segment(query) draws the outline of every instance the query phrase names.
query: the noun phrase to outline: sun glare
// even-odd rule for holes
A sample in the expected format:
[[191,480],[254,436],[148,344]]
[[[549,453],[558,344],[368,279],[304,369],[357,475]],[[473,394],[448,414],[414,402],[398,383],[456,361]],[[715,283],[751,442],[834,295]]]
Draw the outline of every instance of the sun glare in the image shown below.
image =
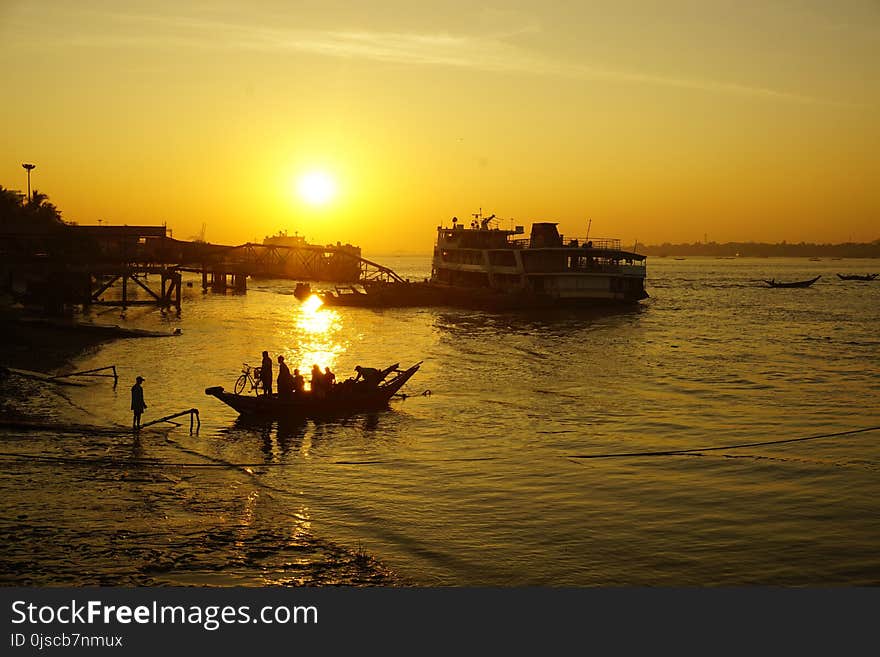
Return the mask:
[[306,299],[302,304],[303,309],[308,313],[312,313],[319,308],[322,304],[322,300],[317,295],[313,294]]
[[324,172],[318,171],[314,171],[305,174],[300,177],[297,184],[297,190],[300,197],[307,203],[311,205],[324,205],[331,201],[336,195],[336,185],[335,181],[331,176]]

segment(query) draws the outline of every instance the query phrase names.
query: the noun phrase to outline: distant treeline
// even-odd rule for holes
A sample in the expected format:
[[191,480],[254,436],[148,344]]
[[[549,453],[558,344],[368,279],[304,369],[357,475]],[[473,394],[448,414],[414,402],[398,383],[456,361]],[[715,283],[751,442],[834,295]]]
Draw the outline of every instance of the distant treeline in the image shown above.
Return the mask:
[[783,242],[779,243],[736,242],[722,243],[711,242],[687,244],[673,244],[649,245],[637,244],[636,251],[649,256],[685,256],[748,257],[834,257],[857,258],[880,258],[880,239],[870,243],[842,243],[838,244],[794,243]]

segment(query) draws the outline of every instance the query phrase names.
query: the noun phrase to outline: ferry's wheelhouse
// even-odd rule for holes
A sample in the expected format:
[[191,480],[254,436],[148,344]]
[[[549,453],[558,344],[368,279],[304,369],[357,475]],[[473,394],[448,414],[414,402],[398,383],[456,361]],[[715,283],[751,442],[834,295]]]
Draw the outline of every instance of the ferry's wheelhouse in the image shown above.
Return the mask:
[[556,223],[533,223],[530,238],[517,237],[525,233],[520,225],[514,231],[487,227],[488,221],[467,229],[453,221],[453,228],[439,227],[432,262],[432,283],[455,287],[491,289],[495,291],[569,301],[637,301],[647,297],[644,287],[646,273],[645,256],[622,250],[618,239],[566,239],[558,232]]

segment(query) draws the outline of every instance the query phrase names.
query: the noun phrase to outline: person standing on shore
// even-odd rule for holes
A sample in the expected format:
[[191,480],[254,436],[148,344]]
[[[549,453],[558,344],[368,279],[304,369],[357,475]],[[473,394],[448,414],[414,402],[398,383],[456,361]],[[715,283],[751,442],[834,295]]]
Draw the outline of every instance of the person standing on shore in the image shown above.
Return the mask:
[[272,395],[272,361],[267,351],[262,351],[262,360],[260,372],[263,394],[268,395]]
[[144,395],[142,383],[145,379],[137,375],[135,384],[131,387],[131,409],[133,413],[133,422],[132,426],[133,430],[140,430],[141,416],[143,412],[147,407],[144,400]]

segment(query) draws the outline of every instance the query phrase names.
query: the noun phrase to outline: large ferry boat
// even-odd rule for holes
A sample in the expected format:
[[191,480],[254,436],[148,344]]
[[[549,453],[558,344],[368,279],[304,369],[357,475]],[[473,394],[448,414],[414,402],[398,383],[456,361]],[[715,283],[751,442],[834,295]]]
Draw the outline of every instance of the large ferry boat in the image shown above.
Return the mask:
[[622,250],[619,239],[582,238],[567,239],[558,232],[556,223],[541,222],[532,224],[530,236],[526,238],[522,225],[508,231],[491,226],[495,217],[478,215],[467,229],[454,218],[451,226],[438,226],[430,279],[420,282],[366,283],[362,292],[354,287],[318,295],[328,305],[386,306],[444,305],[483,308],[514,308],[603,305],[637,302],[648,297],[644,287],[646,272],[645,255]]
[[646,273],[645,256],[622,250],[618,239],[566,239],[558,232],[556,223],[541,222],[532,224],[530,238],[524,238],[524,228],[518,225],[513,231],[490,227],[493,215],[473,222],[470,228],[465,228],[453,217],[452,227],[439,226],[433,256],[431,281],[437,285],[468,289],[488,290],[517,299],[527,305],[576,305],[600,302],[635,302],[648,297],[644,287]]

